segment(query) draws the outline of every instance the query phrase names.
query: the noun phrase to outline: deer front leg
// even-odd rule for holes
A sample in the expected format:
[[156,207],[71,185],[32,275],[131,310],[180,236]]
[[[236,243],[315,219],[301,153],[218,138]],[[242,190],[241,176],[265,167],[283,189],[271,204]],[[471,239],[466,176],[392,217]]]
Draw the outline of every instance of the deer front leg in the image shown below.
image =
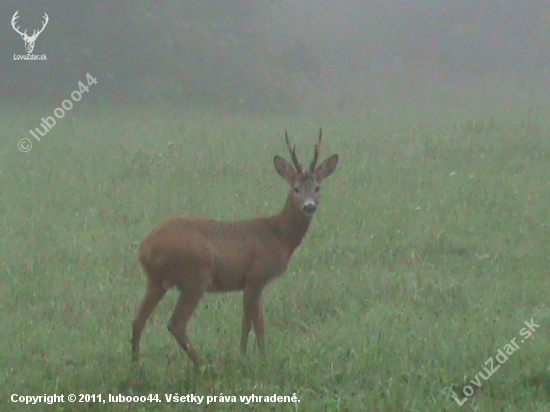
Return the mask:
[[243,316],[242,327],[241,350],[244,355],[247,349],[247,343],[251,327],[253,325],[257,340],[258,346],[263,356],[265,356],[264,343],[264,325],[262,301],[262,290],[254,288],[249,286],[245,286],[243,297]]

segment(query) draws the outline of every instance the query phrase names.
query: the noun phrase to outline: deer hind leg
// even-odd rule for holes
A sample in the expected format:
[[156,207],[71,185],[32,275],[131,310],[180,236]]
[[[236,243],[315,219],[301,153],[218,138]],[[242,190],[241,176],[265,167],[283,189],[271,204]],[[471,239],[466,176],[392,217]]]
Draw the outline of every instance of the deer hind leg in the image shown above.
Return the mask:
[[139,352],[140,340],[142,332],[148,319],[166,292],[161,283],[149,277],[145,297],[141,304],[137,310],[133,320],[132,349],[132,357],[133,361],[137,361],[139,357]]
[[201,289],[197,290],[186,290],[180,289],[180,295],[173,313],[167,327],[179,344],[185,351],[196,367],[200,366],[202,362],[198,353],[188,339],[186,332],[187,325],[195,309],[202,297],[205,291]]
[[246,353],[247,347],[247,343],[251,327],[253,325],[258,346],[263,356],[265,356],[264,343],[264,323],[262,301],[262,290],[255,289],[251,287],[245,287],[243,297],[243,316],[242,327],[241,348],[242,354]]

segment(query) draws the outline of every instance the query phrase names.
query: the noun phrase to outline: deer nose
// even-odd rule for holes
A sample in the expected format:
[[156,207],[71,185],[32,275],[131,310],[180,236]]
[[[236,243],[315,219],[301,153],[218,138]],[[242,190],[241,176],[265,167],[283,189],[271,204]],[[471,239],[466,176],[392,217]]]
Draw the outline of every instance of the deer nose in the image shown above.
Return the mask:
[[304,203],[303,210],[306,215],[311,215],[316,211],[317,205],[312,201],[307,201]]

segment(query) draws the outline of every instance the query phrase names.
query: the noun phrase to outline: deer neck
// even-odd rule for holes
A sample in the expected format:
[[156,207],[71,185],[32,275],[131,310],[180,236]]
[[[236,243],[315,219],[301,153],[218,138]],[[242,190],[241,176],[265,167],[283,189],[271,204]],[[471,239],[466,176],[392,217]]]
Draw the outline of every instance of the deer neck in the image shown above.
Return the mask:
[[311,217],[308,217],[301,212],[292,202],[292,191],[288,197],[282,211],[278,214],[274,216],[278,231],[279,238],[283,246],[288,252],[290,257],[294,251],[299,245],[307,232],[311,221]]

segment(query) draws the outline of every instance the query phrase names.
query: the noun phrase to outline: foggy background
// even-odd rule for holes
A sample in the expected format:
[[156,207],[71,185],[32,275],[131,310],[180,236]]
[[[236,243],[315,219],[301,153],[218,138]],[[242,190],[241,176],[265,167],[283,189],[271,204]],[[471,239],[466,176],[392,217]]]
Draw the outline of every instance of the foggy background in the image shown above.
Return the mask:
[[[450,108],[495,109],[517,105],[538,109],[547,105],[550,68],[550,2],[543,0],[521,2],[509,0],[472,0],[450,1],[404,0],[263,0],[186,1],[158,2],[147,0],[123,1],[8,1],[0,4],[0,39],[1,43],[0,100],[3,104],[46,104],[56,107],[89,72],[99,82],[84,99],[99,104],[149,104],[158,100],[183,108],[195,107],[274,113],[320,113],[352,110],[359,112],[390,112],[398,105],[416,110],[441,107]],[[47,61],[14,61],[13,54],[26,54],[23,41],[10,25],[16,9],[19,13],[18,25],[30,34],[41,27],[44,12],[50,16],[48,25],[38,38],[33,54],[47,54]]]

